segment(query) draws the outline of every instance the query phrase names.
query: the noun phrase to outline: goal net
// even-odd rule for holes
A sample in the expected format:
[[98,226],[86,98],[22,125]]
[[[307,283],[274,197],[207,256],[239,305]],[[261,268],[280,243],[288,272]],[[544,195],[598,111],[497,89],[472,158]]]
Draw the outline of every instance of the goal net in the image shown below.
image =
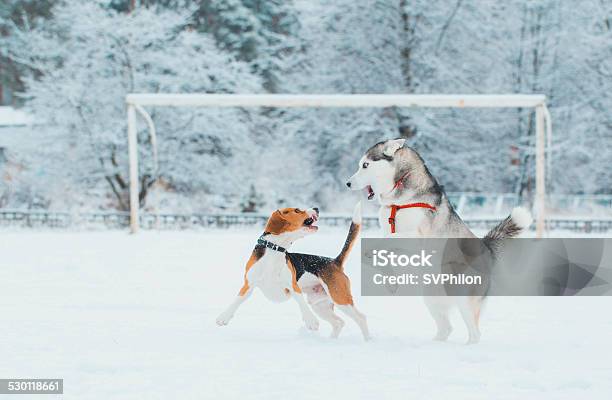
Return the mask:
[[535,111],[535,187],[534,212],[536,219],[536,237],[543,237],[546,225],[546,189],[547,147],[551,139],[551,118],[546,106],[546,96],[542,94],[459,95],[357,94],[339,94],[321,95],[299,94],[130,94],[126,95],[127,114],[130,192],[130,228],[132,232],[138,232],[140,224],[139,207],[139,171],[137,125],[137,115],[141,116],[148,128],[153,151],[154,163],[157,163],[157,137],[153,120],[145,107],[198,107],[219,108],[236,107],[245,108],[254,107],[277,108],[452,108],[501,108],[530,109]]

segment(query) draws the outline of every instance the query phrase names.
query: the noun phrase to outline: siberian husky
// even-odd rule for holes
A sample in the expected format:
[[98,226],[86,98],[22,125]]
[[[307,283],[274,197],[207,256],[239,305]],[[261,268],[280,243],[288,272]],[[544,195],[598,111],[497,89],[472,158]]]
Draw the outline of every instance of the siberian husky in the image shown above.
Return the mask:
[[[366,189],[369,201],[377,197],[380,204],[379,221],[385,235],[389,237],[444,238],[475,238],[475,236],[454,210],[442,188],[431,174],[420,155],[413,149],[404,145],[406,139],[395,139],[378,143],[371,147],[360,160],[357,172],[345,184],[352,190]],[[469,336],[468,343],[476,343],[480,340],[479,319],[483,296],[458,297],[426,296],[425,302],[437,326],[436,340],[446,341],[452,330],[448,315],[451,306],[457,305],[468,330]],[[493,255],[498,251],[501,241],[518,235],[532,223],[531,213],[526,208],[516,207],[509,216],[487,234],[482,240]]]

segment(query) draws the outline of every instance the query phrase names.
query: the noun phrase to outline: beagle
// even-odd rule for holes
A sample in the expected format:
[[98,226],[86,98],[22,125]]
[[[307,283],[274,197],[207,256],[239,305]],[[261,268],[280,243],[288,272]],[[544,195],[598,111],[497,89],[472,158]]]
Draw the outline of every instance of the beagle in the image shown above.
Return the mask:
[[352,222],[344,245],[336,259],[307,254],[291,253],[288,250],[292,243],[301,238],[314,233],[319,229],[316,225],[320,212],[316,207],[305,211],[297,208],[286,208],[275,211],[268,220],[264,232],[259,239],[246,264],[243,285],[237,297],[223,313],[217,318],[216,323],[220,326],[227,325],[240,305],[251,295],[254,288],[258,287],[268,299],[274,302],[281,302],[293,298],[299,306],[306,327],[310,330],[317,330],[319,325],[318,320],[311,310],[333,327],[331,337],[337,338],[345,323],[334,311],[335,306],[356,322],[367,341],[370,337],[365,316],[355,308],[350,289],[350,282],[343,270],[344,263],[358,237],[361,225],[361,208],[359,202],[354,211]]

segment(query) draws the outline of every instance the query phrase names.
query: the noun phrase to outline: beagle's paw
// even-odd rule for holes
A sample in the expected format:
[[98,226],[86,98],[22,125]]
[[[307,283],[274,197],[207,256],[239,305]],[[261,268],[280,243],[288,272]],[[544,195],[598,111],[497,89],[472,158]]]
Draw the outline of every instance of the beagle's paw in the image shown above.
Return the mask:
[[223,326],[228,325],[229,321],[232,319],[233,315],[230,313],[224,312],[218,316],[216,320],[216,324],[219,326]]
[[319,329],[319,322],[315,315],[311,313],[303,315],[303,318],[305,325],[308,330],[312,330],[315,331]]

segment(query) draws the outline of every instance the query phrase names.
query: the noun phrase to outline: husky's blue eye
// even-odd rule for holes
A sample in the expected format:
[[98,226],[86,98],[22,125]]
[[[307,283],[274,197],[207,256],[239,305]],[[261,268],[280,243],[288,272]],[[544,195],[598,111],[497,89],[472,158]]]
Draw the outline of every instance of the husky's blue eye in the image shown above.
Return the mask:
[[369,164],[368,162],[364,162],[362,165],[362,168],[366,169],[369,165]]

